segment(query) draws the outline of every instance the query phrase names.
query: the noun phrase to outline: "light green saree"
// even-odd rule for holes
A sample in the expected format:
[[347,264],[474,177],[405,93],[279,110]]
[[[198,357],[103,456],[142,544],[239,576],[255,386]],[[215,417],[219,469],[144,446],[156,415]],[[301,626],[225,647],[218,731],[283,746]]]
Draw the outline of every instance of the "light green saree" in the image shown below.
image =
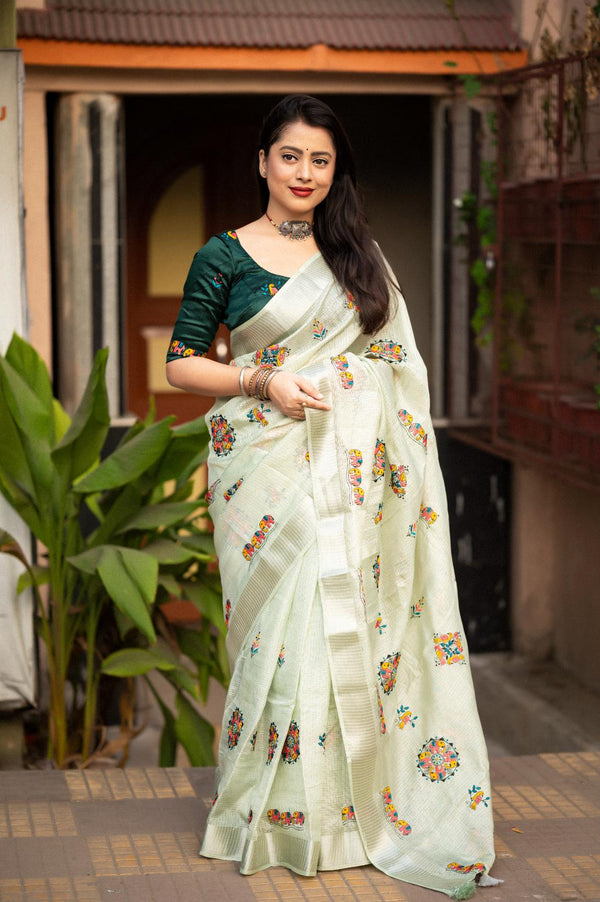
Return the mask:
[[330,412],[307,411],[307,422],[288,419],[273,406],[245,398],[219,399],[206,417],[212,432],[209,500],[220,564],[233,675],[225,706],[215,797],[200,854],[240,861],[245,874],[281,864],[303,874],[370,863],[392,876],[466,899],[472,893],[475,879],[489,870],[494,858],[488,763],[475,703],[450,554],[446,500],[430,418],[426,371],[416,348],[402,296],[395,296],[393,318],[377,336],[361,335],[355,301],[341,289],[318,253],[254,317],[231,333],[236,365],[270,362],[308,376],[331,405]]

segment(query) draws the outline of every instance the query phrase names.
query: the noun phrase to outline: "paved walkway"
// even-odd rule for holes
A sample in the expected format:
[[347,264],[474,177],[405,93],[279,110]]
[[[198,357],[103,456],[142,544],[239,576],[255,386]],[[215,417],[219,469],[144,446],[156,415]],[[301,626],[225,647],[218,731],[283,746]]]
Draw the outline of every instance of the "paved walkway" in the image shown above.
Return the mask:
[[[271,869],[247,878],[240,876],[234,863],[204,860],[196,856],[212,790],[212,770],[195,768],[130,768],[62,772],[0,771],[0,901],[27,900],[34,902],[98,902],[104,900],[139,902],[279,902],[326,902],[342,900],[401,902],[438,902],[448,897],[393,880],[370,867],[321,874],[315,878],[300,878],[281,868]],[[555,900],[600,900],[600,751],[497,758],[492,760],[498,859],[492,873],[506,882],[502,885],[477,891],[480,902],[551,902]]]

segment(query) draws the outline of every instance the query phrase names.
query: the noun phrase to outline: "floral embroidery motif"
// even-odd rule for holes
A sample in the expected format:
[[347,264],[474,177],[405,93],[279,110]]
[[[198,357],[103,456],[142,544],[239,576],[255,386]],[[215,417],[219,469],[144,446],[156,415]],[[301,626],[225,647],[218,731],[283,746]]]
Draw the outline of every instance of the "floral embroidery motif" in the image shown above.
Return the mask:
[[249,543],[245,543],[242,553],[245,559],[250,561],[255,553],[261,549],[267,537],[268,532],[273,526],[275,522],[273,517],[266,513],[259,522],[259,528],[254,534]]
[[382,521],[383,513],[383,504],[381,501],[378,506],[378,509],[373,519],[375,525],[377,525]]
[[416,618],[420,617],[423,611],[425,604],[425,598],[421,597],[420,599],[411,605],[411,618]]
[[380,730],[382,735],[386,735],[387,729],[386,722],[384,714],[381,698],[377,687],[377,696],[379,713],[380,723]]
[[251,646],[250,651],[251,658],[255,656],[258,652],[260,647],[261,639],[261,632],[259,631],[255,637],[254,641],[253,641]]
[[346,452],[347,460],[347,478],[350,489],[350,501],[356,505],[361,506],[364,501],[364,491],[361,487],[362,479],[362,473],[361,468],[363,461],[362,452],[357,449],[350,449]]
[[211,803],[211,809],[215,805],[218,798],[218,791],[216,791]]
[[282,749],[281,755],[283,760],[287,763],[291,764],[296,762],[300,756],[299,739],[299,726],[295,721],[291,721]]
[[447,870],[451,870],[465,874],[470,873],[473,871],[480,873],[484,872],[486,869],[484,864],[480,862],[475,863],[468,865],[461,865],[456,862],[452,862],[447,865]]
[[416,538],[417,522],[416,520],[414,523],[409,524],[407,534],[407,536],[412,538]]
[[425,524],[428,528],[435,523],[438,518],[438,515],[431,507],[422,505],[421,503],[419,517]]
[[378,673],[379,678],[384,694],[389,695],[392,691],[395,685],[397,677],[397,672],[401,656],[400,652],[386,656],[380,663]]
[[213,286],[217,288],[222,287],[224,283],[224,281],[222,273],[218,272],[211,280]]
[[214,502],[216,490],[221,481],[222,480],[218,479],[212,483],[207,490],[205,496],[207,505],[209,506]]
[[331,362],[337,370],[343,389],[350,389],[354,386],[353,374],[348,371],[348,361],[346,355],[341,354],[331,358]]
[[380,611],[377,618],[375,622],[375,627],[379,632],[380,636],[383,632],[387,627],[387,624],[383,623],[383,619]]
[[226,629],[229,629],[229,624],[231,612],[231,600],[226,598],[225,605],[225,612],[224,616]]
[[380,563],[380,556],[381,555],[377,554],[372,567],[373,575],[376,585],[377,589],[379,590],[381,570]]
[[221,233],[220,237],[228,237],[234,240],[238,240],[237,232],[234,230],[229,230],[222,233]]
[[271,809],[267,812],[267,816],[269,823],[283,827],[289,827],[304,828],[305,816],[303,812],[296,811],[292,813],[291,811],[281,812],[277,809]]
[[268,365],[274,367],[279,367],[283,365],[290,352],[289,348],[277,344],[273,344],[265,348],[258,349],[252,357],[252,362],[258,366],[263,365]]
[[490,796],[485,796],[484,792],[480,786],[473,785],[473,786],[469,791],[469,805],[471,809],[476,810],[479,805],[482,804],[487,808],[490,800]]
[[276,725],[273,721],[269,727],[269,731],[267,755],[267,760],[266,764],[268,765],[272,762],[275,751],[277,747],[278,741],[278,733]]
[[207,351],[200,351],[186,345],[181,341],[174,339],[170,344],[168,353],[183,357],[195,356],[206,357],[208,353]]
[[374,452],[374,460],[372,472],[374,482],[378,482],[384,477],[386,461],[386,446],[384,440],[377,439],[376,442]]
[[251,751],[254,752],[256,747],[257,735],[257,731],[255,731],[252,736],[250,740],[250,743]]
[[319,340],[323,340],[325,337],[328,331],[322,322],[318,319],[314,319],[312,324],[313,328],[313,335],[314,339]]
[[390,485],[395,495],[403,499],[405,498],[407,483],[408,466],[403,464],[398,465],[390,464]]
[[400,409],[398,412],[398,417],[400,422],[405,428],[410,436],[417,444],[421,444],[426,451],[427,448],[427,435],[420,423],[413,423],[413,417],[406,409]]
[[325,753],[327,735],[326,732],[324,732],[318,736],[318,745]]
[[271,297],[275,295],[283,285],[285,280],[278,279],[276,283],[274,282],[267,283],[261,287],[261,291],[263,295],[267,297]]
[[384,802],[384,809],[388,820],[397,831],[403,836],[407,836],[411,833],[412,829],[407,821],[400,819],[396,809],[393,803],[390,786],[385,786],[382,791],[382,794]]
[[277,661],[277,663],[278,667],[282,667],[285,662],[285,644],[284,642],[281,646]]
[[460,631],[442,634],[434,633],[433,637],[434,649],[436,657],[435,663],[439,666],[455,664],[466,664]]
[[266,427],[269,422],[264,414],[272,412],[270,408],[265,408],[265,406],[262,402],[259,407],[255,407],[249,411],[246,415],[249,421],[257,423],[262,427]]
[[219,456],[227,456],[231,451],[236,439],[235,431],[223,415],[217,414],[210,417],[210,427],[212,438],[212,444],[214,452]]
[[389,339],[381,339],[368,345],[364,352],[366,357],[376,358],[399,364],[405,361],[407,357],[407,353],[399,343]]
[[444,782],[455,774],[460,764],[459,753],[451,742],[443,738],[434,737],[428,740],[423,746],[418,755],[417,766],[423,776],[430,779],[432,783]]
[[228,746],[231,750],[236,747],[238,743],[243,727],[243,714],[237,706],[233,711],[228,724]]
[[414,728],[418,719],[418,715],[414,715],[408,706],[401,705],[399,709],[397,709],[397,713],[395,721],[400,729],[403,730],[405,726],[409,725]]
[[349,291],[346,291],[345,294],[344,306],[346,309],[356,311],[358,314],[360,309],[353,294]]
[[356,820],[354,808],[352,805],[345,805],[341,810],[341,819],[343,824],[346,824]]
[[253,817],[253,810],[251,809],[249,810],[248,819],[248,823],[249,825],[252,821]]

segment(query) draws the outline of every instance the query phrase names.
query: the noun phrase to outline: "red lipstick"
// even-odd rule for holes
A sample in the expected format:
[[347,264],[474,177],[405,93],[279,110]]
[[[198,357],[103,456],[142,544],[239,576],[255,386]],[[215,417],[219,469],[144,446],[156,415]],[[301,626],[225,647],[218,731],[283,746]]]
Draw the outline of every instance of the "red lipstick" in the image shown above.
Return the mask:
[[314,189],[297,187],[293,187],[290,189],[296,196],[303,197],[307,197],[312,194]]

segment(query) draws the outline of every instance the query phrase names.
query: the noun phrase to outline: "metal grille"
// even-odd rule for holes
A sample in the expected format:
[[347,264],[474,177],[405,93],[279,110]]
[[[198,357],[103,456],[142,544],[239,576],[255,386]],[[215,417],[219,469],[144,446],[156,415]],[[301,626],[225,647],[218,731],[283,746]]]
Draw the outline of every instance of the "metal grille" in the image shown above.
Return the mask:
[[600,52],[584,58],[568,59],[506,73],[498,78],[497,118],[499,146],[498,167],[499,178],[496,289],[494,319],[494,396],[491,439],[494,449],[514,459],[549,464],[556,476],[565,476],[587,486],[600,484],[600,226]]

